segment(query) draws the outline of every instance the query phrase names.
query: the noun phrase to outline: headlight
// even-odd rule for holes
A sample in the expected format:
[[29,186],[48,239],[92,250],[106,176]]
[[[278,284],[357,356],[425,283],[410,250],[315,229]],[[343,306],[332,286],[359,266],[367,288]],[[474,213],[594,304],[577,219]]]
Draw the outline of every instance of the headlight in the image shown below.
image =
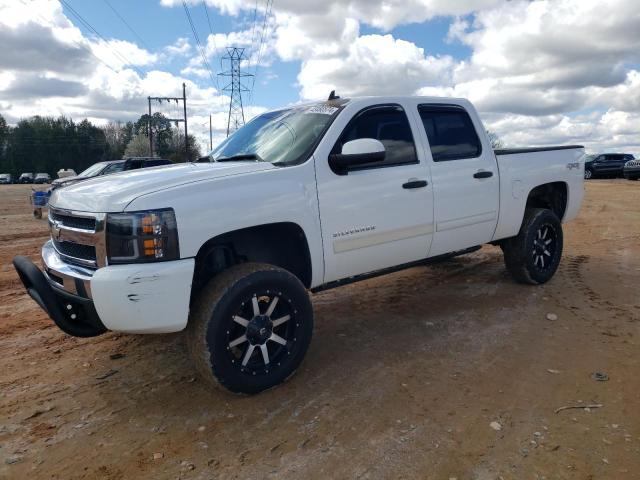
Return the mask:
[[178,241],[177,226],[173,209],[156,210],[139,212],[108,214],[106,221],[106,249],[109,264],[139,263],[161,261],[175,260],[180,258]]

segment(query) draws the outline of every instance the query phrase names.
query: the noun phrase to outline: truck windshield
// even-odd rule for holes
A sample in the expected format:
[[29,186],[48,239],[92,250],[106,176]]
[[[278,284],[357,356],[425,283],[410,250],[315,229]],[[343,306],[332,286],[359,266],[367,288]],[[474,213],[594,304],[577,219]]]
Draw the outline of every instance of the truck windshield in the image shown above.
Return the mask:
[[313,147],[325,130],[337,115],[339,107],[326,103],[302,106],[266,113],[256,117],[225,140],[209,154],[211,161],[229,161],[233,160],[252,161],[264,161],[280,165],[294,164],[305,160],[304,156],[310,154],[309,150]]

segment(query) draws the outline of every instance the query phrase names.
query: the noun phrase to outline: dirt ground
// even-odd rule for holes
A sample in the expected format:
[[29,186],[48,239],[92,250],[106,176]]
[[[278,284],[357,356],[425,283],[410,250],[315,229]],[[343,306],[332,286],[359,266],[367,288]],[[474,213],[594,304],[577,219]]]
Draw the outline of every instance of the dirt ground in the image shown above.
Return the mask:
[[[565,252],[559,271],[548,285],[537,287],[514,284],[504,271],[500,249],[493,247],[431,267],[420,267],[314,295],[316,326],[310,350],[299,372],[283,386],[250,398],[209,389],[196,375],[188,359],[183,335],[132,336],[110,333],[94,339],[77,339],[62,334],[24,292],[9,261],[18,253],[38,259],[40,246],[47,238],[45,221],[32,218],[26,200],[28,186],[0,186],[0,479],[93,479],[327,478],[483,479],[640,479],[640,181],[601,180],[587,182],[585,203],[579,218],[565,227]],[[600,407],[555,411],[561,406],[592,405]],[[595,381],[593,372],[608,374],[608,381]]]

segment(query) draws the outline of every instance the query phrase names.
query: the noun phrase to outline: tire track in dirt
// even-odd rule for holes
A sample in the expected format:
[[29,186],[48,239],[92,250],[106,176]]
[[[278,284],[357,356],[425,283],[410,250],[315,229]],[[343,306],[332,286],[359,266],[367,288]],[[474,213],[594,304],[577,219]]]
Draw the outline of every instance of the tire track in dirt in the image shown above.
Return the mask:
[[[563,277],[575,287],[573,290],[581,294],[589,308],[599,310],[604,310],[608,312],[613,313],[615,318],[626,318],[636,322],[637,314],[634,308],[627,307],[623,304],[616,304],[604,297],[596,290],[591,286],[583,271],[592,258],[588,255],[578,255],[566,257],[567,266],[560,272]],[[580,310],[584,310],[584,306],[569,305],[569,308],[574,311]]]

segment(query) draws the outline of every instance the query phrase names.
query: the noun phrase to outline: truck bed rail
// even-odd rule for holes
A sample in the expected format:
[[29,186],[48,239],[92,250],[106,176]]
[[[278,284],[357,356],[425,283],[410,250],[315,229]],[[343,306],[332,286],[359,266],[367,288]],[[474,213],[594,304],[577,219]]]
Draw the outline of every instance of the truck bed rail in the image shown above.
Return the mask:
[[585,147],[578,145],[570,145],[568,146],[557,146],[535,147],[518,148],[508,149],[495,149],[494,151],[495,155],[506,155],[528,153],[541,152],[558,150],[577,149],[581,149]]

